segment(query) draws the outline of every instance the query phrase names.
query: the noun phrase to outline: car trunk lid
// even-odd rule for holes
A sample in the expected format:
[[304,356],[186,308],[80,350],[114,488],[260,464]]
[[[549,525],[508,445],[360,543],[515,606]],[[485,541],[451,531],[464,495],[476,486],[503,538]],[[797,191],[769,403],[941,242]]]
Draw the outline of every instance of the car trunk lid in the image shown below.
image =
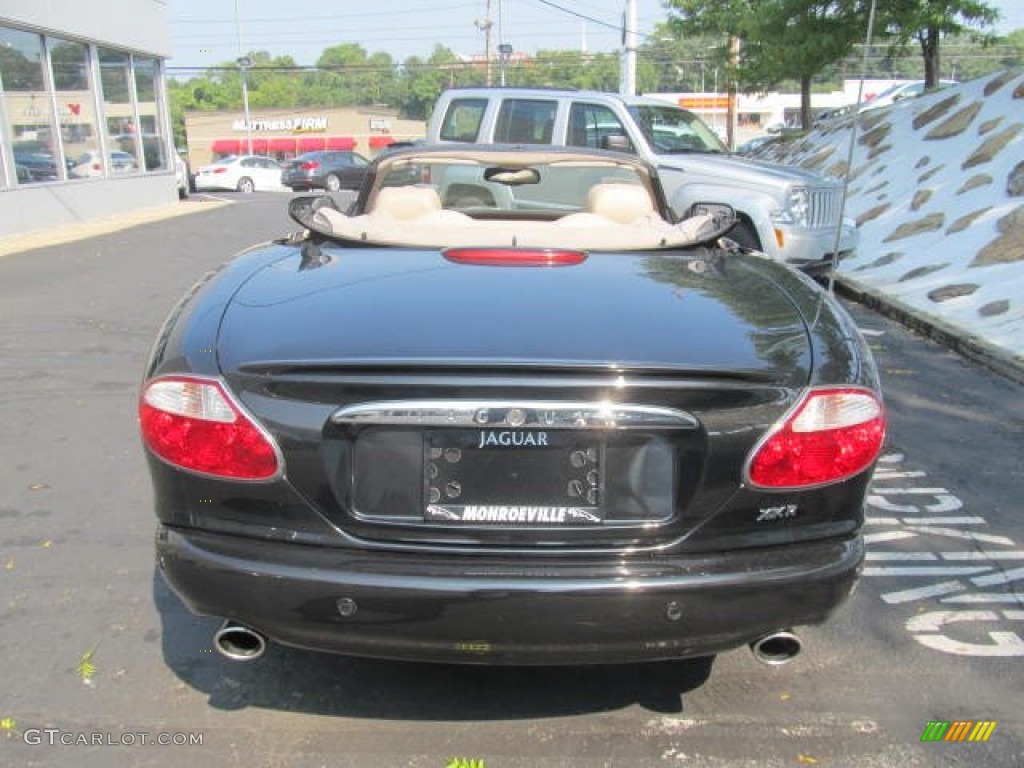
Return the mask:
[[450,262],[441,253],[395,249],[313,248],[308,243],[302,253],[276,262],[255,275],[237,292],[222,320],[217,354],[226,380],[244,404],[280,442],[288,478],[339,529],[365,540],[430,547],[571,548],[656,546],[691,531],[737,492],[743,460],[760,435],[793,403],[808,377],[810,351],[803,319],[785,295],[748,258],[701,250],[683,253],[589,253],[584,260],[561,267],[483,266]]
[[414,250],[317,248],[315,257],[307,253],[269,265],[241,288],[222,318],[218,360],[224,370],[344,364],[546,366],[730,373],[797,387],[807,380],[810,349],[804,320],[785,294],[743,258],[685,256],[669,253],[589,253],[581,263],[554,267],[461,264],[449,261],[440,253]]

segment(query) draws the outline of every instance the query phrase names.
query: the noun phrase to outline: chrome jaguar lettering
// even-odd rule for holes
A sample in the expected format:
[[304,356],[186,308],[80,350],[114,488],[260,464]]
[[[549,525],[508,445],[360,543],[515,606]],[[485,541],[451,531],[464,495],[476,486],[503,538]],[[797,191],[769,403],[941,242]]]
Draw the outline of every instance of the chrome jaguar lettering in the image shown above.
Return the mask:
[[480,430],[478,449],[489,446],[508,447],[535,447],[548,446],[548,432],[512,431]]

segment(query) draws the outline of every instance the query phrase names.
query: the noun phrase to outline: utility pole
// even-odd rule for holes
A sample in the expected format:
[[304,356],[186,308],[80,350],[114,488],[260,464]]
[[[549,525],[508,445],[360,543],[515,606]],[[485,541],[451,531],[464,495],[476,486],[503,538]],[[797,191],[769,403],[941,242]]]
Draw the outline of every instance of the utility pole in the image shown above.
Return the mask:
[[478,19],[474,22],[478,29],[485,33],[485,51],[486,73],[486,84],[489,88],[492,84],[492,66],[491,43],[491,32],[493,25],[490,14],[491,8],[491,0],[487,0],[486,7],[486,15],[483,21]]
[[730,151],[734,151],[736,146],[737,116],[737,93],[738,89],[735,72],[738,70],[740,49],[740,39],[737,35],[729,39],[729,58],[732,71],[728,86],[727,144]]
[[248,96],[248,72],[253,62],[248,56],[244,56],[242,50],[242,39],[241,26],[238,8],[238,0],[234,1],[238,56],[236,62],[240,68],[241,78],[244,115],[247,144],[246,154],[252,154],[252,127]]
[[620,82],[620,94],[628,96],[636,95],[636,56],[638,36],[636,31],[637,25],[637,15],[636,0],[626,0],[626,4],[623,19],[623,29],[622,33],[623,53]]
[[504,41],[503,32],[503,13],[501,0],[498,0],[497,7],[498,52],[499,56],[500,86],[506,86],[506,72],[510,55],[512,54],[514,49],[512,45]]

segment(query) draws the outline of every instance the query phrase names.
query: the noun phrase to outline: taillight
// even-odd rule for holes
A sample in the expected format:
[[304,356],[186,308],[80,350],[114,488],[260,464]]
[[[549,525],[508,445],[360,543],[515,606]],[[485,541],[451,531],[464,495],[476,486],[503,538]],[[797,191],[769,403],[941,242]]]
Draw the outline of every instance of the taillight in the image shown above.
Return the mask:
[[225,167],[221,166],[222,167],[218,167],[214,168],[212,172],[215,174],[220,174],[225,173],[229,170]]
[[495,248],[450,248],[443,251],[444,257],[454,263],[493,266],[570,266],[579,264],[586,260],[586,254],[582,251],[526,248]]
[[315,161],[308,161],[301,164],[300,168],[305,171],[313,171],[319,168],[320,164]]
[[91,166],[93,170],[97,171],[101,171],[102,170],[102,166],[99,162],[95,162]]
[[218,380],[198,377],[182,376],[155,379],[144,386],[139,407],[141,431],[145,443],[155,454],[171,464],[200,473],[243,480],[261,480],[271,478],[279,472],[280,464],[277,451],[269,436],[248,417]]
[[871,391],[854,388],[826,388],[811,390],[783,422],[775,427],[755,450],[748,463],[748,479],[753,486],[775,489],[788,489],[812,487],[844,480],[865,470],[878,458],[885,435],[885,417],[881,400]]

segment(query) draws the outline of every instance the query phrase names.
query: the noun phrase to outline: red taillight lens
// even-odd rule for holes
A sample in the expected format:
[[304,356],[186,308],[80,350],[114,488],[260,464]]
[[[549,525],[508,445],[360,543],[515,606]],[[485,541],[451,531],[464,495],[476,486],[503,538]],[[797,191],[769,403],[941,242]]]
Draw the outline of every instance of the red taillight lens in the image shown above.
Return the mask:
[[320,164],[315,161],[308,161],[301,164],[300,168],[305,171],[313,171],[319,168]]
[[249,419],[217,380],[194,377],[167,377],[153,380],[144,387],[139,405],[141,432],[146,445],[157,455],[169,463],[197,472],[224,477],[249,480],[267,479],[277,474],[280,467],[277,452],[269,437]]
[[96,162],[92,164],[92,169],[96,171],[101,171],[102,167],[100,163]]
[[220,174],[225,173],[229,170],[225,167],[215,167],[212,172],[215,174]]
[[875,394],[867,390],[848,388],[831,388],[811,391],[781,425],[777,426],[761,444],[749,461],[748,478],[753,485],[765,488],[786,489],[809,487],[840,481],[862,472],[876,460],[881,450],[885,435],[885,417],[881,402]]
[[586,260],[586,254],[580,251],[522,248],[451,248],[442,252],[445,258],[455,263],[494,266],[570,266],[579,264]]

